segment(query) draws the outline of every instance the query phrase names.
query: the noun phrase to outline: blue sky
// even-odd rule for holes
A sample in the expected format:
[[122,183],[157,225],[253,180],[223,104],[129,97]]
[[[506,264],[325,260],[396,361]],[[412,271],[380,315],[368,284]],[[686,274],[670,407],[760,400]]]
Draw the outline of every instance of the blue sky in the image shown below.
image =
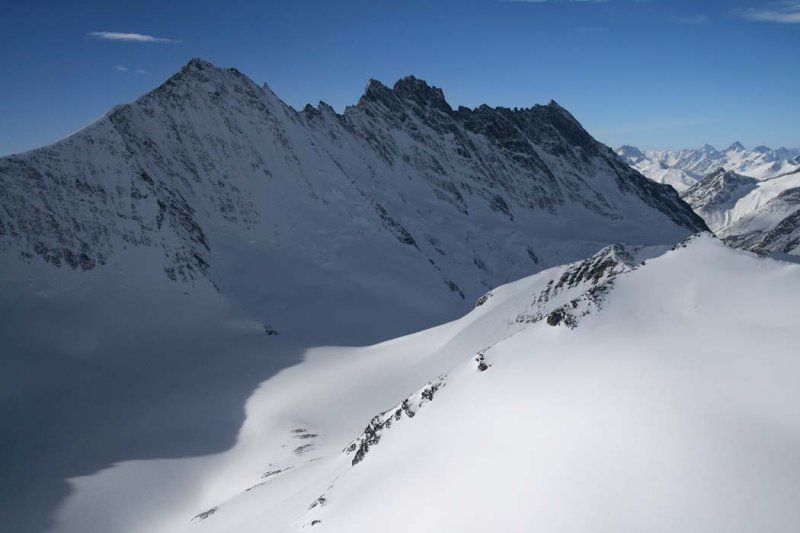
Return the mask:
[[[496,105],[524,107],[554,99],[571,111],[600,140],[612,146],[628,143],[644,147],[676,148],[710,143],[723,147],[738,139],[746,145],[800,146],[800,1],[710,0],[551,0],[529,1],[467,0],[414,0],[158,1],[129,2],[0,0],[0,154],[14,153],[52,142],[96,119],[114,105],[130,101],[161,83],[192,57],[203,57],[220,66],[234,66],[258,82],[267,82],[280,97],[296,108],[323,100],[340,110],[358,100],[369,77],[389,83],[411,73],[443,88],[451,105]],[[101,32],[138,34],[121,36]]]

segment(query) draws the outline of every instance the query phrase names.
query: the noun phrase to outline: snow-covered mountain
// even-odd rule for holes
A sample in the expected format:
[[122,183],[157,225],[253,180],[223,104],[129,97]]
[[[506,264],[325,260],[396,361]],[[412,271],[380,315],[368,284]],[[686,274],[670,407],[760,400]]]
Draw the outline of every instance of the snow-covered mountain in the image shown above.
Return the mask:
[[763,180],[742,176],[721,168],[682,193],[683,197],[707,223],[714,232],[732,245],[758,252],[800,255],[800,171]]
[[[52,511],[71,490],[61,480],[85,476],[123,460],[215,454],[231,446],[243,417],[242,404],[259,382],[300,361],[313,346],[364,344],[426,328],[462,314],[486,290],[552,266],[582,259],[615,242],[643,245],[670,244],[707,227],[672,188],[652,182],[627,166],[612,150],[596,142],[568,112],[554,102],[520,110],[487,107],[451,109],[440,90],[410,76],[389,87],[371,80],[359,102],[339,114],[324,103],[296,111],[240,73],[194,59],[172,78],[131,104],[119,106],[87,128],[51,146],[0,159],[0,321],[2,416],[0,523],[14,532],[45,531]],[[100,523],[120,515],[121,497],[84,514]],[[185,496],[178,490],[157,505]]]
[[799,529],[800,445],[797,333],[800,322],[800,266],[731,249],[709,235],[700,235],[672,248],[612,246],[581,262],[548,270],[487,292],[464,318],[415,334],[364,348],[315,348],[301,362],[264,383],[247,402],[247,417],[234,447],[225,453],[188,459],[130,462],[73,481],[74,492],[60,511],[57,532],[293,532],[521,531],[708,532],[794,531]]
[[736,205],[737,201],[757,188],[759,183],[757,179],[737,174],[722,167],[711,173],[702,180],[680,194],[706,222],[712,230],[718,231],[729,223],[730,210]]
[[581,258],[614,241],[648,244],[673,242],[705,226],[670,188],[657,186],[626,166],[611,150],[595,141],[568,112],[555,103],[514,111],[502,108],[451,109],[440,90],[410,76],[390,88],[371,80],[359,102],[340,115],[324,103],[297,112],[238,72],[194,59],[166,83],[129,105],[120,106],[90,127],[55,145],[0,160],[0,185],[4,197],[0,220],[0,245],[4,255],[80,270],[102,269],[119,251],[135,248],[159,250],[164,273],[172,280],[212,280],[224,293],[234,281],[228,270],[241,267],[243,249],[267,263],[289,262],[297,284],[310,284],[324,276],[326,290],[364,288],[407,299],[410,293],[449,302],[442,307],[452,311],[488,288],[546,267]]
[[751,150],[746,149],[741,143],[735,142],[725,150],[719,151],[709,144],[697,149],[669,150],[642,150],[628,145],[617,148],[616,152],[633,167],[652,180],[671,185],[682,192],[721,167],[726,170],[758,179],[768,179],[800,170],[800,149],[791,149],[783,148],[773,149],[763,146],[759,146]]

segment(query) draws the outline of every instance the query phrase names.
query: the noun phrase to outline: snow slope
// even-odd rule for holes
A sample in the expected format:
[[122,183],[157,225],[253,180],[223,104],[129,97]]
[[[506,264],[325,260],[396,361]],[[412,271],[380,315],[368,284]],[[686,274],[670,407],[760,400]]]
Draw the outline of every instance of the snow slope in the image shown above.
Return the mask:
[[712,146],[707,144],[698,149],[668,150],[642,150],[628,145],[617,148],[617,153],[634,168],[652,180],[671,185],[681,193],[720,167],[726,170],[758,179],[768,179],[797,171],[800,167],[800,149],[789,149],[783,148],[773,149],[763,146],[748,150],[740,143],[736,142],[726,149],[719,151]]
[[463,318],[432,329],[365,348],[320,348],[308,351],[303,362],[266,381],[247,402],[247,418],[234,447],[226,453],[190,459],[122,463],[95,476],[73,479],[75,492],[60,512],[58,531],[174,532],[367,531],[521,531],[708,532],[794,531],[800,527],[800,512],[795,504],[800,493],[800,396],[794,380],[800,367],[796,345],[800,304],[800,267],[731,249],[709,235],[700,235],[665,253],[656,248],[614,246],[583,262],[551,269],[491,291]]
[[[51,146],[0,159],[0,346],[0,524],[20,533],[45,531],[54,509],[70,490],[62,480],[89,475],[120,461],[215,454],[230,447],[244,418],[243,403],[259,382],[298,362],[308,348],[324,345],[364,345],[450,321],[488,289],[546,268],[587,257],[613,242],[647,245],[671,244],[706,226],[671,188],[651,182],[627,166],[613,151],[594,140],[567,111],[554,102],[517,110],[487,107],[451,109],[441,90],[410,76],[389,87],[371,80],[357,104],[339,114],[323,103],[297,111],[239,72],[194,59],[162,85],[132,103],[119,106],[87,128]],[[87,519],[125,504],[106,502],[83,512]],[[159,500],[164,505],[184,495],[176,492]],[[112,484],[106,494],[125,490]]]

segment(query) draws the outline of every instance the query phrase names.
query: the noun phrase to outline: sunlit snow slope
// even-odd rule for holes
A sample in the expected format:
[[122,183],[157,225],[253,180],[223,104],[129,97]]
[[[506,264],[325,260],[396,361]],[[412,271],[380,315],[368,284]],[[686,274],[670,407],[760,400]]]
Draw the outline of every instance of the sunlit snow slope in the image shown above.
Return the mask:
[[800,325],[800,267],[728,248],[710,235],[700,235],[671,250],[614,246],[583,262],[551,269],[489,292],[464,318],[423,332],[364,348],[319,348],[306,353],[305,361],[265,382],[248,401],[246,420],[235,447],[227,453],[187,460],[124,463],[94,476],[74,480],[75,494],[62,509],[58,531],[269,533],[293,531],[368,532],[446,531],[695,532],[794,531],[800,529],[800,391],[795,384],[800,365],[796,334]]

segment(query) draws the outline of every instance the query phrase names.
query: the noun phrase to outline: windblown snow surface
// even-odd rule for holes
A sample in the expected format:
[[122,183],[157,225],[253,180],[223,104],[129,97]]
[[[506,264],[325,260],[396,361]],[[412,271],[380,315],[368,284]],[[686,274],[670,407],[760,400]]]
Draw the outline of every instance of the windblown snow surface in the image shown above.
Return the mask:
[[796,340],[800,318],[800,267],[729,248],[709,235],[699,235],[672,249],[612,246],[585,261],[551,269],[490,291],[463,318],[422,332],[363,348],[331,347],[308,350],[303,362],[264,382],[247,402],[246,419],[234,447],[226,453],[189,459],[125,462],[92,476],[73,479],[74,494],[61,509],[56,532],[214,532],[261,533],[309,530],[334,532],[535,531],[594,532],[783,532],[800,530],[800,391],[796,384],[800,361]]

